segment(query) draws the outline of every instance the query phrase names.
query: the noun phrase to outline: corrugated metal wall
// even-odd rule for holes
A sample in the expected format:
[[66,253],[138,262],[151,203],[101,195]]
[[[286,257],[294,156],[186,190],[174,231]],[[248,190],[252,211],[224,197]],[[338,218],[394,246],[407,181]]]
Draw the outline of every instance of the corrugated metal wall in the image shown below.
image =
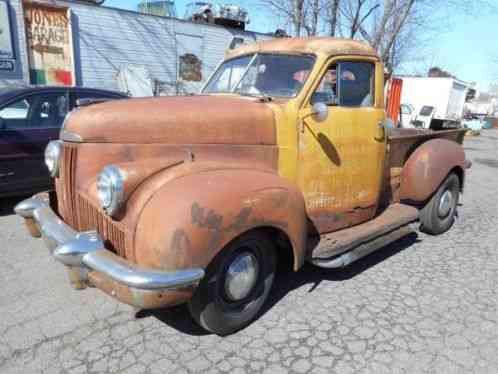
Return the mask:
[[14,71],[10,72],[0,71],[0,87],[5,87],[16,86],[22,83],[27,84],[29,79],[28,60],[26,49],[26,44],[24,23],[24,19],[22,15],[21,0],[12,0],[8,3],[11,21],[13,42],[15,58]]
[[[153,78],[159,80],[169,93],[192,91],[202,84],[193,82],[177,84],[178,52],[187,50],[190,46],[182,46],[178,48],[176,35],[181,34],[201,38],[202,42],[201,56],[196,56],[202,61],[202,76],[204,81],[223,57],[225,51],[230,45],[234,37],[241,37],[246,42],[270,38],[266,35],[225,28],[217,26],[195,24],[174,19],[146,15],[118,9],[94,6],[76,2],[56,1],[57,5],[70,6],[72,13],[74,49],[76,68],[76,80],[79,85],[98,88],[117,89],[117,83],[115,76],[120,69],[128,64],[145,65]],[[21,0],[11,0],[10,4],[15,11],[22,75],[21,79],[25,84],[29,82],[24,25],[21,7]],[[9,80],[0,71],[0,87],[16,81]]]

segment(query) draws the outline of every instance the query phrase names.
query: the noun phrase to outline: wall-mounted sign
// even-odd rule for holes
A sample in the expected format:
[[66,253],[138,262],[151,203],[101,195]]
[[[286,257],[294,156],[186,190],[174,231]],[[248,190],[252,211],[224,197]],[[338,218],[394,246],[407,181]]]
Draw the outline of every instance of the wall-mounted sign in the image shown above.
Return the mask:
[[179,76],[181,80],[185,81],[189,81],[198,82],[202,81],[202,63],[199,59],[195,54],[187,53],[179,57]]
[[[203,65],[202,59],[203,53],[203,43],[204,45],[203,37],[199,35],[192,35],[180,33],[175,33],[178,62],[178,70],[177,79],[183,83],[200,83],[203,79],[203,71],[202,73]],[[188,91],[192,92],[196,91],[192,85]]]
[[74,62],[70,16],[70,10],[66,7],[61,7],[33,2],[23,1],[27,42],[28,56],[30,68],[30,81],[32,84],[63,85],[69,86],[75,84],[74,70]]
[[0,0],[0,59],[14,59],[14,52],[12,40],[12,32],[11,28],[9,8],[7,2],[4,0]]

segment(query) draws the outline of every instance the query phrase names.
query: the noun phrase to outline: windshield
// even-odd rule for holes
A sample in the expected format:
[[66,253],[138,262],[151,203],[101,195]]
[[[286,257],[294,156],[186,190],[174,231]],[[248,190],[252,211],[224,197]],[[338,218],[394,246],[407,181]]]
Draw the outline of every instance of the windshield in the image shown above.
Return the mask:
[[300,91],[310,73],[314,63],[314,58],[310,56],[255,54],[241,57],[226,61],[218,69],[204,89],[203,93],[225,93],[234,92],[245,95],[271,96],[282,97],[295,97]]

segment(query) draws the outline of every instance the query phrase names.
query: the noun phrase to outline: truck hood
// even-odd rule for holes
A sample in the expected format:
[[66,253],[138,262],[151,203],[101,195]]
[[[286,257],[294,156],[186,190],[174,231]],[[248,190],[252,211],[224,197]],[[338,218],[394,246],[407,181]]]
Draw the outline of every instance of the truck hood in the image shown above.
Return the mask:
[[207,95],[203,96],[183,96],[116,100],[84,107],[72,113],[64,125],[64,131],[76,135],[87,143],[154,144],[223,144],[272,145],[276,144],[276,136],[274,115],[269,105],[252,98],[218,95]]

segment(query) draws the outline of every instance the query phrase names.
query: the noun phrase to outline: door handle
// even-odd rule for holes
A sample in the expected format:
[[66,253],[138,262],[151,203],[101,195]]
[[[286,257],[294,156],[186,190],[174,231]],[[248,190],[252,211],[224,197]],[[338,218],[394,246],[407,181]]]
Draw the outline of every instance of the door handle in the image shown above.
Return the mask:
[[[385,139],[385,135],[386,129],[384,123],[384,121],[380,121],[377,125],[377,135],[373,138],[378,141],[382,141]],[[379,135],[380,131],[383,134]]]

